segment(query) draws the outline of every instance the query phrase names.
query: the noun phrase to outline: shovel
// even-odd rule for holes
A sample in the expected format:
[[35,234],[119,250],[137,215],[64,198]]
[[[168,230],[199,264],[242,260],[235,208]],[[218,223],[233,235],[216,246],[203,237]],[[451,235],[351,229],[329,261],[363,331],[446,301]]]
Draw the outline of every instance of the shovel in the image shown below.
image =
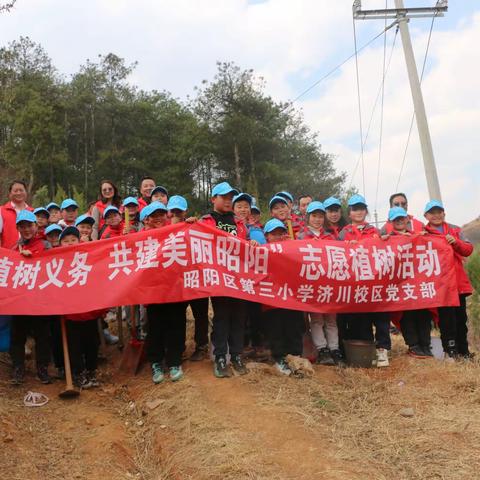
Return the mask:
[[120,372],[137,374],[143,358],[144,352],[144,341],[137,339],[136,318],[136,310],[134,306],[131,306],[131,336],[130,340],[123,351],[122,357],[119,368]]
[[65,321],[63,317],[61,319],[61,328],[63,349],[64,357],[64,361],[66,384],[65,390],[59,393],[59,397],[64,398],[71,398],[76,397],[80,395],[80,391],[74,387],[72,377],[68,345]]

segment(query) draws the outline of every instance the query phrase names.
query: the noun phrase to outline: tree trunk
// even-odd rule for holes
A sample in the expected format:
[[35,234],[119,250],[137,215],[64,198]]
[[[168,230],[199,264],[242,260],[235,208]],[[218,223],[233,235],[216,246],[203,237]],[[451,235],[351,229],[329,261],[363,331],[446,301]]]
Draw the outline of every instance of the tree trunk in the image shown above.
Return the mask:
[[234,165],[235,179],[237,188],[242,189],[241,175],[240,164],[240,157],[238,145],[235,141],[234,146]]

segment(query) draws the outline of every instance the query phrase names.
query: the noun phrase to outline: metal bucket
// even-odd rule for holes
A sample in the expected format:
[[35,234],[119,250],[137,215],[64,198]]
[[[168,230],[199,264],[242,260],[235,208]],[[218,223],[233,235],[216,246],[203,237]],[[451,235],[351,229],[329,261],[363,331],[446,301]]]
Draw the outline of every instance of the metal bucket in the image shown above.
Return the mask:
[[347,365],[351,367],[370,368],[376,366],[376,347],[375,342],[371,341],[357,340],[343,340]]

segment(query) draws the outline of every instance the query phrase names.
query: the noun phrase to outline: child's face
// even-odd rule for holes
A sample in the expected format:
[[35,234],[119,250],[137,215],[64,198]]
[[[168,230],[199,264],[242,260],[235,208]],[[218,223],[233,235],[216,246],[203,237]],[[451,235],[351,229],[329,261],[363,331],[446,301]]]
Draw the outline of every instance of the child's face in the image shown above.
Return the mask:
[[165,225],[166,221],[166,212],[162,211],[155,211],[149,216],[145,218],[144,223],[146,228],[149,229],[159,228]]
[[17,229],[20,235],[22,240],[27,241],[28,241],[34,238],[37,232],[38,228],[36,223],[24,221],[21,221],[21,222],[17,224]]
[[272,206],[271,210],[271,214],[272,218],[276,218],[280,220],[280,221],[284,221],[288,219],[290,211],[288,205],[282,202],[277,202]]
[[81,236],[86,236],[91,237],[92,229],[93,229],[92,225],[85,223],[80,223],[77,227],[79,231]]
[[349,215],[349,217],[353,223],[357,223],[359,224],[364,222],[368,212],[366,208],[362,205],[355,205],[350,208]]
[[62,210],[62,218],[63,218],[65,222],[72,223],[76,220],[78,213],[78,209],[74,205]]
[[287,230],[282,228],[277,228],[272,231],[266,234],[266,239],[268,243],[280,242],[285,240],[288,236],[287,234]]
[[408,217],[399,217],[392,221],[392,224],[395,231],[399,231],[403,232],[407,230],[408,221]]
[[55,208],[51,208],[49,211],[50,214],[49,221],[50,224],[54,224],[58,223],[61,219],[62,217],[61,212],[59,209]]
[[74,235],[67,235],[63,237],[60,242],[60,246],[66,246],[78,244],[80,241],[78,237]]
[[47,217],[47,215],[43,213],[39,213],[41,214],[36,214],[37,223],[38,227],[46,227],[48,224],[49,217]]
[[121,223],[122,219],[121,215],[117,212],[110,212],[105,219],[105,221],[106,225],[115,227],[119,225]]
[[308,225],[318,230],[322,228],[324,224],[325,216],[323,212],[319,210],[316,210],[309,214],[308,219]]
[[445,212],[443,209],[436,207],[433,208],[424,214],[425,217],[430,224],[434,226],[440,226],[445,220]]
[[175,219],[184,220],[186,216],[186,211],[183,211],[179,209],[172,209],[168,212],[170,212],[170,216]]
[[212,202],[214,211],[222,214],[227,213],[232,211],[233,192],[223,195],[218,195],[212,198]]
[[233,210],[235,215],[241,219],[246,220],[250,214],[251,213],[251,209],[250,205],[247,201],[243,200],[238,200],[233,206]]
[[260,221],[261,215],[261,214],[255,211],[252,211],[250,217],[252,223],[256,223]]
[[157,192],[151,196],[151,201],[158,201],[166,206],[168,203],[168,196],[164,193],[160,191],[158,192]]
[[138,206],[134,205],[127,205],[126,208],[129,214],[131,220],[137,215],[139,208],[138,210]]
[[54,247],[58,246],[59,244],[59,232],[53,232],[47,235],[46,236],[47,241]]
[[330,224],[335,225],[340,221],[341,217],[341,207],[339,206],[333,206],[326,209],[326,218]]

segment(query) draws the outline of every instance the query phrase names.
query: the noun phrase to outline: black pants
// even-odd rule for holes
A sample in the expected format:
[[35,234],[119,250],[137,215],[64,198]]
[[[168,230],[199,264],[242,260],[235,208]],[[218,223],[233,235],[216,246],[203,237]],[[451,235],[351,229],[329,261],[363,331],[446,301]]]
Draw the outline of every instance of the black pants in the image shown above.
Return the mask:
[[420,310],[410,310],[404,312],[400,323],[403,337],[406,344],[410,347],[417,346],[429,348],[431,343],[431,313],[427,310],[424,309]]
[[42,366],[48,366],[50,359],[50,317],[42,316],[13,316],[11,324],[10,354],[12,361],[14,367],[24,366],[25,358],[25,345],[28,335],[33,336],[35,343],[35,355],[37,367]]
[[50,330],[51,348],[54,364],[56,368],[64,368],[64,359],[62,339],[61,328],[61,322],[59,316],[51,317],[50,326]]
[[152,304],[147,306],[147,329],[146,348],[147,358],[150,363],[161,363],[165,360],[167,367],[180,366],[182,362],[182,355],[185,348],[186,326],[186,312],[187,302],[178,302],[176,303]]
[[208,297],[206,298],[201,298],[189,301],[195,321],[195,331],[194,335],[195,343],[197,348],[207,346],[209,341],[208,336],[209,321],[208,314],[209,301]]
[[348,314],[337,314],[336,318],[337,324],[339,344],[339,348],[344,355],[345,353],[343,340],[348,338],[347,325],[348,327]]
[[[375,341],[377,348],[391,349],[390,324],[388,313],[382,312],[371,312],[365,313],[361,313],[354,313],[342,314],[343,320],[345,323],[344,329],[345,327],[344,335],[346,339],[352,340]],[[373,326],[375,326],[375,336],[373,330]]]
[[72,373],[76,376],[85,370],[94,372],[97,369],[98,363],[99,338],[98,333],[97,319],[85,321],[74,321],[68,320],[65,322],[67,334]]
[[293,310],[281,309],[273,309],[265,311],[264,317],[272,356],[276,362],[289,354],[301,356],[303,351],[303,336],[305,332],[305,322],[303,312]]
[[215,357],[224,356],[228,353],[232,355],[240,355],[243,350],[245,329],[246,309],[246,301],[227,297],[211,297],[214,313],[212,331],[212,341],[214,348],[214,353]]
[[467,295],[461,293],[459,296],[460,305],[457,307],[442,307],[438,308],[439,318],[439,324],[443,348],[445,352],[452,351],[466,356],[469,352],[467,336],[468,330],[467,324],[468,320],[466,308],[466,299]]
[[260,347],[264,346],[265,342],[265,334],[264,323],[262,319],[262,308],[261,304],[254,302],[247,301],[247,308],[246,331],[245,340],[244,344],[247,346],[251,345],[253,347]]

